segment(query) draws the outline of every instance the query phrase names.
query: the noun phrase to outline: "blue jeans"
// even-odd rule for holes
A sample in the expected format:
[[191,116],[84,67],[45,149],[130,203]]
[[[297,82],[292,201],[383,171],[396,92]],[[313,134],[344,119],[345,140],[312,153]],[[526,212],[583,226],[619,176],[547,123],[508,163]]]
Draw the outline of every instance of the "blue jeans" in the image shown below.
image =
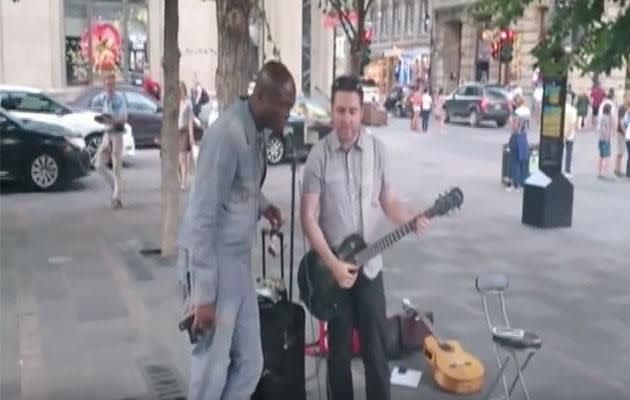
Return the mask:
[[518,156],[517,152],[511,151],[511,161],[510,172],[512,183],[513,188],[519,188],[523,186],[525,181],[528,177],[528,173],[529,161],[527,160],[522,161],[518,160]]

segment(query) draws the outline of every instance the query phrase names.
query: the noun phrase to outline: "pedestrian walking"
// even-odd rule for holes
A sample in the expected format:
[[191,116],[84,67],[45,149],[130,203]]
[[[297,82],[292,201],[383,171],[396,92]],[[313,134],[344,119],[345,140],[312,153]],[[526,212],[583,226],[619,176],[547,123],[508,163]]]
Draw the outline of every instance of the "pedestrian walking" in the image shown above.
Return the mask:
[[615,130],[615,126],[612,112],[612,108],[610,104],[606,104],[603,108],[601,118],[598,118],[598,122],[597,126],[598,132],[598,146],[599,152],[598,175],[598,179],[608,180],[612,179],[608,175],[608,164],[611,154],[611,139]]
[[443,88],[439,88],[438,93],[434,102],[435,106],[434,108],[435,112],[436,120],[438,121],[441,133],[445,133],[444,126],[445,128],[445,119],[446,113],[444,108],[446,99]]
[[511,162],[510,165],[510,173],[512,186],[507,188],[508,191],[521,191],[525,181],[528,177],[529,165],[529,146],[527,136],[531,119],[531,112],[528,107],[524,104],[523,96],[517,95],[514,100],[515,108],[512,118],[512,126],[511,133],[508,145],[509,145]]
[[[110,187],[112,191],[111,200],[111,205],[113,209],[119,209],[123,207],[121,196],[122,176],[121,178],[122,169],[123,137],[127,120],[127,113],[126,104],[122,94],[116,90],[116,75],[113,73],[107,73],[104,77],[104,90],[93,103],[103,103],[101,120],[107,127],[95,156],[95,167],[98,172]],[[112,172],[109,171],[108,164],[111,160],[112,166]]]
[[431,112],[433,105],[433,100],[429,90],[429,88],[425,88],[423,94],[421,98],[421,108],[422,130],[424,133],[428,132],[430,117]]
[[564,125],[565,149],[566,147],[565,158],[565,175],[570,178],[572,177],[572,160],[574,140],[578,124],[578,113],[577,108],[572,105],[572,100],[570,96],[566,96],[565,108]]
[[180,80],[179,97],[180,102],[179,106],[178,123],[179,147],[179,173],[181,190],[186,190],[188,187],[188,182],[189,176],[192,171],[192,147],[195,143],[194,130],[194,115],[191,101],[188,96],[186,84]]
[[576,105],[578,116],[578,125],[580,129],[584,129],[586,124],[587,114],[588,116],[589,99],[588,95],[584,92],[577,97]]
[[421,116],[422,104],[422,95],[421,86],[419,82],[414,89],[414,91],[411,95],[412,110],[411,127],[412,132],[418,130],[418,124]]
[[623,157],[626,152],[625,127],[624,122],[626,113],[630,104],[630,93],[625,95],[624,101],[618,108],[616,124],[616,132],[614,135],[615,139],[616,155],[614,173],[616,177],[623,177],[622,166]]
[[199,333],[199,340],[191,347],[191,364],[188,400],[245,400],[252,396],[262,374],[263,360],[257,297],[251,272],[251,255],[253,235],[261,213],[269,221],[273,230],[279,229],[282,224],[282,217],[278,208],[270,204],[261,191],[266,169],[264,129],[281,131],[295,102],[296,92],[294,80],[286,66],[278,61],[269,61],[261,68],[252,96],[239,98],[223,112],[207,130],[202,140],[197,169],[181,228],[179,241],[178,280],[185,290],[185,304],[194,317],[191,330]]

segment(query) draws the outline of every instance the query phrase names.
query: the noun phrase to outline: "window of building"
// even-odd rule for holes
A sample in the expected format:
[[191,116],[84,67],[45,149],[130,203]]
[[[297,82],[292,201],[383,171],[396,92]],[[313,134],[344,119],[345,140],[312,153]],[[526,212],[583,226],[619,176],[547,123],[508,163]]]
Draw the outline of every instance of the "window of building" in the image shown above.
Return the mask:
[[64,18],[63,25],[65,40],[64,46],[66,81],[67,85],[82,85],[96,82],[104,73],[113,72],[119,74],[121,78],[128,78],[134,74],[142,74],[146,66],[148,41],[148,13],[147,0],[127,0],[123,9],[123,0],[63,0]]
[[384,3],[382,6],[380,24],[380,30],[379,35],[380,39],[384,39],[388,38],[390,32],[389,31],[389,24],[390,26],[389,19],[390,18],[389,11],[390,9]]
[[404,8],[400,1],[395,1],[393,5],[393,35],[398,36],[402,34],[403,24],[403,18]]
[[407,0],[405,4],[405,33],[408,35],[412,35],[415,31],[415,27],[416,23],[415,18],[415,6],[414,8],[415,3],[411,0]]
[[428,0],[422,0],[421,5],[421,11],[420,15],[421,21],[420,25],[422,26],[422,34],[423,32],[425,34],[429,32],[431,22],[431,16],[429,8]]

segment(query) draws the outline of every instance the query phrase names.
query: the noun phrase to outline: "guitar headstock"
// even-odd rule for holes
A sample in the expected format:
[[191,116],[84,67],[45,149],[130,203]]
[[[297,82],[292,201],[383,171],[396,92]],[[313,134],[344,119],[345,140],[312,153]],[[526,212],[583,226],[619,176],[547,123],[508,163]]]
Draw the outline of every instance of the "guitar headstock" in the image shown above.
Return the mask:
[[455,187],[450,189],[446,192],[439,195],[431,208],[423,214],[427,217],[442,216],[447,214],[451,211],[455,209],[459,209],[463,203],[464,196],[462,191],[459,187]]

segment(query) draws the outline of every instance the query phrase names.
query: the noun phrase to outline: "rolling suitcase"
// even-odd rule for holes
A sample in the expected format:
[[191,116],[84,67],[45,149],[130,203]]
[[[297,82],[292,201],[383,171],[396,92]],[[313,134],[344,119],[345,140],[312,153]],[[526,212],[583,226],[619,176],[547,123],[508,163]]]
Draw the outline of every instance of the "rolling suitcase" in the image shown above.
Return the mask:
[[[287,294],[284,273],[284,235],[280,232],[272,233],[266,230],[262,230],[262,277],[257,280],[258,301],[260,316],[261,339],[264,359],[264,364],[262,376],[251,400],[274,400],[279,399],[306,400],[304,347],[305,343],[305,313],[302,306],[292,302],[292,272],[289,278],[289,289]],[[272,238],[273,234],[277,236],[280,243],[279,250],[281,275],[280,279],[266,278],[266,237]]]

